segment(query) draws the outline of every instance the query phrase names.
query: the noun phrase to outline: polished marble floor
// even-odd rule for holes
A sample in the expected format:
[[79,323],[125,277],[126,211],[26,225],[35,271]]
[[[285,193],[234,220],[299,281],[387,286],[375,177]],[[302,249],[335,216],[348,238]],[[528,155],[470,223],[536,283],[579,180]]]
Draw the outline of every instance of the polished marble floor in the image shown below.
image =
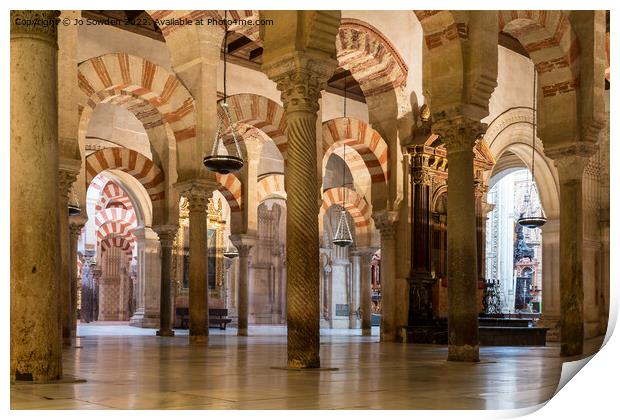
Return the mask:
[[[65,351],[63,363],[65,376],[86,382],[31,385],[20,383],[11,385],[11,409],[505,409],[531,407],[547,400],[554,394],[560,376],[562,359],[557,344],[546,347],[482,347],[480,363],[446,362],[447,350],[445,346],[379,343],[377,330],[369,337],[363,337],[355,330],[322,330],[321,347],[321,366],[338,370],[292,371],[281,369],[286,363],[286,331],[284,327],[250,327],[250,337],[237,337],[233,328],[222,331],[212,328],[208,346],[189,346],[187,331],[178,331],[175,337],[156,337],[152,329],[140,329],[117,323],[96,323],[79,327],[76,346]],[[587,342],[589,353],[600,346],[600,341]]]

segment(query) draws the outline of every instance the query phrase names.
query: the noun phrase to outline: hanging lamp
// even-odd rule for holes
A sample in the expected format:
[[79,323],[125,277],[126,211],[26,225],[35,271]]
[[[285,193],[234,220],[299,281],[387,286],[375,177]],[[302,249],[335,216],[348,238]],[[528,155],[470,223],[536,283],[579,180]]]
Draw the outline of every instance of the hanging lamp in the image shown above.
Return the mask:
[[536,97],[537,91],[536,87],[537,81],[537,77],[535,66],[534,69],[532,116],[532,152],[531,171],[530,173],[531,179],[528,193],[526,194],[524,203],[525,207],[525,211],[520,216],[517,222],[520,225],[531,229],[538,228],[544,225],[547,220],[541,207],[535,208],[531,200],[532,194],[535,188],[535,180],[534,176],[535,170],[535,151],[536,129]]
[[236,258],[239,254],[239,253],[236,247],[227,247],[227,248],[223,253],[224,257],[229,258],[227,259],[232,259]]
[[79,205],[79,201],[76,193],[72,186],[71,188],[71,198],[69,199],[68,206],[68,214],[69,216],[73,216],[77,215],[81,213],[81,209]]
[[[227,174],[231,172],[237,172],[243,167],[244,163],[237,136],[234,129],[228,106],[227,99],[226,78],[228,45],[227,41],[228,33],[227,11],[225,9],[224,16],[225,25],[224,46],[223,71],[223,88],[224,98],[219,104],[222,110],[222,116],[218,116],[218,122],[216,134],[210,156],[206,156],[203,160],[203,164],[211,171],[221,174]],[[225,146],[224,141],[225,133],[228,126],[230,128],[236,154],[229,153]]]
[[[343,247],[350,246],[353,242],[352,235],[349,226],[347,216],[347,212],[345,208],[346,198],[345,178],[346,174],[346,147],[343,143],[343,160],[342,197],[342,208],[339,221],[334,238],[333,237],[332,243],[337,246]],[[346,118],[346,87],[347,79],[345,75],[344,86],[344,118]]]

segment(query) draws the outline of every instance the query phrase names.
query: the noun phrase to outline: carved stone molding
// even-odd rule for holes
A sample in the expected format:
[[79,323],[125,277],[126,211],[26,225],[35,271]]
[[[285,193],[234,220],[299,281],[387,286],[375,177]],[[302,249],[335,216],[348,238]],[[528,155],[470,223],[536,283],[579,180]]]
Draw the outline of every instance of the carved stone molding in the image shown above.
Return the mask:
[[560,182],[567,181],[577,181],[582,179],[584,170],[589,163],[591,157],[598,149],[596,145],[591,143],[580,142],[567,147],[549,149],[545,150],[545,154],[549,157],[554,160],[554,163],[558,170],[558,174]]
[[375,223],[375,227],[380,230],[382,238],[389,239],[393,239],[396,234],[398,226],[398,212],[394,211],[384,211],[375,212],[372,216]]
[[487,125],[480,122],[463,117],[456,117],[454,118],[441,120],[433,124],[433,132],[440,135],[445,145],[446,149],[450,152],[455,152],[472,150],[477,139],[485,132]]
[[327,81],[336,69],[337,61],[326,57],[315,58],[306,53],[298,52],[285,56],[282,60],[263,66],[263,71],[269,78],[277,83],[277,88],[281,93],[284,108],[288,112],[298,111],[316,113],[318,109],[318,101],[321,91],[325,88]]
[[219,188],[219,183],[208,180],[200,179],[196,179],[174,184],[174,188],[178,190],[180,194],[188,199],[188,208],[190,212],[199,211],[203,212],[206,211],[208,204],[208,200],[211,196],[213,192]]
[[168,248],[172,248],[176,236],[179,228],[175,225],[163,225],[161,226],[156,226],[152,228],[157,234],[159,238],[160,244],[162,248],[166,247]]
[[430,169],[425,167],[412,167],[411,172],[413,184],[417,185],[421,185],[432,186],[434,177]]
[[63,198],[69,198],[69,193],[73,184],[77,179],[77,173],[70,171],[60,169],[58,177],[58,187],[59,195]]

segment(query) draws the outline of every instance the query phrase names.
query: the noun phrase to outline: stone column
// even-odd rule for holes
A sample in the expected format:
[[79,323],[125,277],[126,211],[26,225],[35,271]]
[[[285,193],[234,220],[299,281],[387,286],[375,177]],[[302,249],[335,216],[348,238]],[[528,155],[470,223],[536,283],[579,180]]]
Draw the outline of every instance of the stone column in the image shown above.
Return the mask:
[[462,117],[437,123],[434,129],[442,137],[447,150],[448,170],[448,297],[448,361],[479,361],[478,301],[477,294],[478,268],[477,270],[476,221],[474,187],[473,148],[475,140],[483,130],[482,124]]
[[319,232],[318,225],[319,203],[319,182],[317,175],[316,122],[320,92],[335,69],[335,60],[326,58],[315,59],[305,53],[298,52],[284,58],[280,61],[263,66],[263,70],[271,80],[275,80],[280,91],[286,115],[288,135],[287,160],[285,170],[287,197],[286,255],[287,261],[287,346],[288,368],[313,368],[320,367],[319,347],[320,343],[319,272]]
[[350,268],[350,277],[351,293],[350,300],[351,304],[349,314],[349,328],[352,329],[361,327],[358,317],[358,307],[361,312],[361,299],[360,295],[361,283],[361,253],[356,249],[350,253],[350,259],[351,263]]
[[172,329],[172,301],[173,297],[172,288],[172,251],[173,243],[179,227],[172,225],[167,225],[154,228],[159,237],[161,253],[161,267],[160,290],[160,325],[159,329],[155,334],[159,336],[174,336],[174,332]]
[[545,225],[541,227],[542,233],[542,300],[541,317],[537,326],[550,328],[547,332],[547,342],[556,342],[560,341],[559,321],[560,321],[560,277],[559,273],[561,265],[559,246],[560,223],[559,219],[548,219]]
[[362,318],[361,325],[362,331],[362,335],[367,336],[372,335],[372,302],[371,279],[371,266],[372,258],[377,249],[374,248],[358,248],[357,251],[360,256],[360,280],[361,284],[360,291],[360,307]]
[[74,339],[77,335],[77,310],[79,282],[81,281],[77,274],[77,250],[78,240],[86,221],[86,217],[82,215],[78,215],[70,218],[70,245],[69,264],[71,283],[71,306],[72,310],[71,317],[71,335]]
[[130,321],[130,325],[145,328],[157,328],[160,322],[159,318],[160,276],[161,272],[160,263],[160,258],[159,241],[156,235],[151,228],[146,227],[133,230],[136,239],[137,255],[137,290],[133,290],[137,297],[136,310]]
[[68,196],[71,186],[76,179],[76,175],[70,171],[61,169],[58,176],[58,204],[57,211],[59,235],[59,240],[56,248],[59,254],[58,276],[59,286],[59,296],[58,303],[60,307],[61,318],[60,322],[62,334],[62,342],[63,346],[71,346],[72,342],[71,329],[72,310],[71,301],[71,272],[69,268],[70,249],[69,226],[68,203]]
[[583,256],[584,221],[583,216],[583,187],[582,183],[584,170],[593,151],[578,147],[572,147],[560,150],[547,151],[547,155],[553,159],[558,171],[560,190],[560,322],[561,356],[575,356],[583,353],[584,326]]
[[488,189],[487,185],[481,179],[476,179],[474,183],[476,226],[477,265],[478,273],[478,278],[481,282],[486,280],[485,260],[486,250],[486,230],[487,210],[488,206],[485,200]]
[[231,235],[231,240],[239,252],[239,281],[237,290],[238,294],[238,336],[248,336],[248,330],[249,295],[249,275],[250,253],[251,249],[256,243],[256,237],[244,234],[238,235]]
[[[58,15],[57,11],[21,11],[11,11],[10,44],[10,121],[10,173],[10,215],[11,289],[10,310],[11,325],[10,370],[11,380],[33,380],[39,382],[60,379],[62,375],[61,334],[59,323],[58,278],[59,257],[58,252],[59,230],[57,214],[59,164],[58,159],[57,72],[57,38],[55,20]],[[33,26],[25,23],[36,18],[49,24]]]
[[413,155],[411,165],[411,188],[412,192],[411,215],[411,266],[410,277],[411,287],[409,311],[409,325],[417,324],[432,319],[432,291],[433,281],[431,275],[431,227],[430,208],[432,176],[427,165],[427,157],[423,155]]
[[396,242],[395,238],[398,225],[398,213],[394,211],[383,211],[373,214],[376,228],[380,230],[381,240],[381,263],[380,267],[381,289],[381,301],[382,311],[381,318],[380,341],[393,342],[398,340],[398,325],[396,325],[396,318],[395,307],[397,298],[396,281]]
[[208,306],[207,248],[207,206],[208,200],[219,185],[211,180],[197,179],[174,185],[187,200],[189,208],[189,253],[189,310],[190,314],[189,343],[194,344],[207,344],[209,331]]

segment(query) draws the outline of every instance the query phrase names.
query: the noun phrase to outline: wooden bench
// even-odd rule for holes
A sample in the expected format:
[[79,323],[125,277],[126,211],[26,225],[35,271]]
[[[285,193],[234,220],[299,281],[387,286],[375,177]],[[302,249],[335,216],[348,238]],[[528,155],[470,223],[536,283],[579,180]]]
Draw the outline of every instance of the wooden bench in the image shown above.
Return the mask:
[[186,329],[190,328],[189,327],[189,308],[181,307],[179,307],[175,309],[176,319],[180,319],[181,326],[179,327]]
[[216,308],[209,308],[209,327],[215,326],[219,326],[220,329],[225,330],[228,323],[232,322],[232,319],[228,318],[228,309],[222,308],[224,309]]
[[[223,309],[217,308],[209,308],[209,327],[218,327],[223,330],[225,330],[228,323],[232,322],[232,319],[228,318],[228,310],[224,308]],[[185,329],[189,328],[189,308],[179,307],[175,309],[176,317],[178,319],[180,319],[180,327]]]

